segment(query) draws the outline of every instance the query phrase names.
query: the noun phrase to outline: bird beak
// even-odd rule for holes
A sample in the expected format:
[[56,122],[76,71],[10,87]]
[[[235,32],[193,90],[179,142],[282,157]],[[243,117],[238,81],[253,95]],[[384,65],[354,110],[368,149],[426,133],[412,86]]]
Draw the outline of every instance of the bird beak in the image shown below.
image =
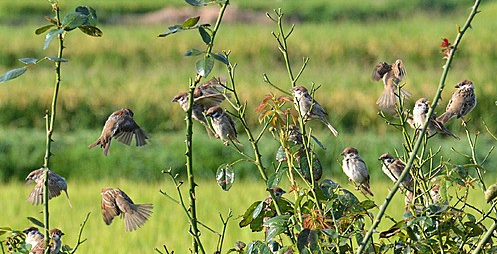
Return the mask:
[[343,151],[340,155],[344,156],[345,155]]

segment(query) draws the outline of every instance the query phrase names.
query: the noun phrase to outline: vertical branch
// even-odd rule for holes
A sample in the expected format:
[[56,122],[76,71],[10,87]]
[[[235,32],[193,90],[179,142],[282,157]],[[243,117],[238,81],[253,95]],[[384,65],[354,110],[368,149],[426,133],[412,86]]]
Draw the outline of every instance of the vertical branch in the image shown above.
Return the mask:
[[476,0],[468,17],[464,26],[459,30],[451,51],[444,66],[444,68],[438,87],[437,92],[433,100],[433,107],[430,108],[427,114],[427,120],[424,124],[418,136],[404,171],[385,199],[384,203],[380,206],[380,210],[366,235],[360,245],[356,253],[361,254],[365,249],[366,245],[371,238],[373,233],[376,229],[385,213],[386,209],[399,188],[400,184],[410,172],[414,161],[425,135],[429,120],[433,114],[438,101],[445,86],[445,81],[452,62],[453,58],[458,46],[462,39],[467,29],[471,27],[471,23],[473,19],[478,12],[478,7],[480,3],[480,0]]
[[[196,86],[199,84],[202,77],[200,74],[197,74],[194,81],[190,81],[189,92],[189,100],[186,121],[186,154],[185,152],[186,160],[186,164],[189,187],[189,203],[190,203],[188,211],[189,214],[191,227],[193,253],[199,253],[199,248],[202,253],[205,253],[200,242],[200,232],[198,228],[198,224],[196,208],[196,200],[195,189],[196,185],[193,169],[193,131],[192,108],[194,101],[193,94]],[[230,0],[226,0],[226,2],[222,5],[215,25],[212,31],[211,42],[207,46],[206,55],[209,55],[212,51],[216,35],[221,23],[222,18]]]
[[[55,65],[55,83],[51,107],[49,117],[49,112],[46,112],[45,116],[46,120],[46,147],[43,167],[45,170],[44,174],[45,178],[44,189],[44,214],[45,238],[45,242],[46,246],[49,246],[50,237],[48,232],[49,228],[49,204],[48,175],[49,161],[52,154],[51,151],[51,143],[53,142],[52,137],[54,129],[55,122],[57,101],[60,83],[61,81],[61,62],[56,60]],[[58,2],[53,2],[52,5],[53,10],[55,13],[55,18],[58,27],[61,27],[60,18],[60,14],[59,9]],[[58,39],[59,45],[57,57],[60,59],[62,56],[64,47],[63,42],[63,34],[59,34]],[[49,254],[49,248],[45,249],[45,253]]]

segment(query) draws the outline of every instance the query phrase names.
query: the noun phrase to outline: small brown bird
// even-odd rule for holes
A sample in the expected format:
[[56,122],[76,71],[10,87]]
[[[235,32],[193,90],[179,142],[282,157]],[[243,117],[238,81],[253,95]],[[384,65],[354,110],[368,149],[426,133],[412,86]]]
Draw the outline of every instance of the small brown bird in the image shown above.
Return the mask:
[[[64,234],[61,230],[57,229],[51,229],[50,231],[49,229],[50,239],[50,244],[49,242],[50,250],[49,254],[58,254],[60,251],[62,245],[61,238]],[[44,241],[40,241],[37,245],[33,247],[29,253],[30,254],[43,254],[45,251],[46,246]]]
[[[270,191],[271,191],[277,200],[279,200],[282,196],[282,195],[286,193],[282,188],[278,187],[273,187],[267,190]],[[264,202],[269,206],[272,202],[272,198],[271,195],[269,195],[265,198]]]
[[131,143],[133,135],[135,136],[136,142],[136,146],[143,146],[147,144],[146,139],[148,139],[147,135],[138,125],[133,119],[134,113],[130,109],[124,108],[114,112],[110,115],[105,123],[102,133],[95,143],[91,144],[88,148],[91,149],[98,145],[105,150],[103,150],[106,157],[108,154],[112,138],[116,138],[120,142],[129,146]]
[[26,234],[25,243],[28,245],[30,245],[29,250],[33,249],[36,246],[40,243],[42,243],[44,239],[44,235],[35,227],[29,227],[25,229],[22,232]]
[[348,147],[340,154],[345,157],[342,162],[342,168],[343,172],[347,175],[349,179],[360,186],[365,193],[374,196],[371,190],[369,182],[370,178],[368,170],[364,161],[360,157],[357,150],[353,147]]
[[[193,105],[192,106],[192,118],[197,121],[198,121],[204,125],[208,125],[207,121],[203,113],[204,113],[205,109],[203,105],[194,101]],[[172,102],[178,102],[183,110],[186,112],[188,109],[188,103],[189,97],[188,93],[183,92],[178,94],[172,99]]]
[[[400,159],[397,159],[388,153],[384,153],[386,154],[381,155],[378,160],[382,161],[382,171],[395,183],[398,181],[400,176],[403,172],[406,166]],[[406,206],[411,203],[414,199],[414,183],[412,177],[410,173],[408,173],[401,183],[400,186],[406,190]]]
[[[29,174],[26,178],[27,183],[35,182],[36,184],[33,190],[29,195],[27,199],[30,204],[34,205],[43,204],[43,192],[45,181],[45,172],[44,168],[40,168],[29,173]],[[62,190],[64,191],[68,200],[70,206],[72,207],[68,194],[67,189],[67,183],[65,179],[59,175],[47,168],[48,172],[48,186],[49,192],[48,196],[49,200],[60,195]]]
[[327,113],[317,101],[313,99],[306,88],[302,86],[297,86],[289,90],[294,94],[294,103],[298,110],[300,109],[300,113],[302,117],[304,117],[306,121],[311,120],[308,118],[314,119],[318,119],[326,125],[335,136],[338,136],[338,132],[329,122],[326,118]]
[[455,117],[459,119],[468,114],[476,107],[477,103],[477,99],[474,90],[474,84],[468,80],[464,80],[455,85],[457,89],[453,94],[451,99],[447,105],[446,110],[437,120],[443,124],[446,124],[451,118]]
[[[427,119],[427,114],[430,108],[428,100],[425,98],[421,98],[416,101],[415,106],[413,110],[413,122],[414,126],[417,130],[421,129]],[[444,133],[453,137],[458,140],[461,139],[458,137],[445,127],[445,125],[438,121],[434,113],[429,120],[429,123],[426,131],[429,137],[438,133]]]
[[227,147],[230,140],[238,145],[242,145],[240,141],[238,141],[237,137],[236,124],[234,120],[219,106],[215,106],[208,109],[206,116],[211,117],[212,121],[211,122],[214,129],[216,133],[216,138],[220,138]]
[[219,106],[224,101],[226,97],[230,99],[230,94],[226,93],[226,89],[221,83],[219,78],[213,78],[199,85],[195,89],[193,94],[195,102],[202,104],[205,110],[215,106]]
[[132,231],[136,230],[142,226],[150,217],[152,212],[153,206],[152,204],[134,204],[127,194],[121,190],[117,188],[114,189],[110,188],[103,188],[101,192],[102,198],[101,208],[104,222],[109,226],[112,222],[114,217],[119,215],[124,218],[126,231]]
[[[395,107],[399,100],[398,90],[397,87],[403,78],[407,74],[403,63],[401,59],[397,59],[393,64],[389,64],[385,62],[380,62],[376,65],[374,69],[371,77],[372,81],[378,81],[382,79],[384,84],[384,90],[382,94],[376,103],[380,108],[388,111],[392,111]],[[411,97],[411,93],[401,87],[401,95],[407,98]]]

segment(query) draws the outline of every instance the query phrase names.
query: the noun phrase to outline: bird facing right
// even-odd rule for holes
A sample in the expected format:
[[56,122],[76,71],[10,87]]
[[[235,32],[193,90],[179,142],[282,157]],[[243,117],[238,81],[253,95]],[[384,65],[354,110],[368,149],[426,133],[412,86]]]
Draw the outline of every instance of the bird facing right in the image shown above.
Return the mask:
[[326,117],[328,114],[320,104],[310,95],[305,87],[301,86],[297,86],[289,90],[294,94],[294,103],[297,108],[300,112],[301,116],[307,121],[311,119],[318,119],[326,125],[330,130],[334,136],[338,136],[338,132],[329,122]]
[[437,120],[443,124],[445,124],[454,117],[461,118],[468,114],[476,107],[477,103],[477,99],[474,90],[474,84],[469,80],[464,80],[455,85],[457,89],[453,94],[451,99],[447,105],[446,110]]
[[360,186],[364,192],[372,196],[374,196],[371,190],[369,182],[370,178],[368,170],[364,161],[360,157],[357,150],[353,147],[348,147],[340,154],[345,157],[342,162],[342,167],[343,171],[348,177],[351,180],[355,183],[360,185]]
[[112,222],[114,217],[120,215],[124,218],[126,231],[132,231],[136,230],[142,226],[150,217],[152,213],[153,205],[151,204],[134,204],[128,195],[123,191],[117,188],[103,188],[101,192],[102,197],[101,208],[104,222],[109,226]]
[[135,136],[136,142],[136,146],[143,146],[147,144],[148,135],[140,128],[133,118],[134,114],[131,110],[127,108],[123,108],[112,113],[108,118],[105,124],[100,137],[92,144],[87,148],[91,149],[98,145],[100,145],[103,150],[105,156],[107,156],[110,148],[111,140],[116,137],[118,141],[129,146],[131,143],[133,136]]

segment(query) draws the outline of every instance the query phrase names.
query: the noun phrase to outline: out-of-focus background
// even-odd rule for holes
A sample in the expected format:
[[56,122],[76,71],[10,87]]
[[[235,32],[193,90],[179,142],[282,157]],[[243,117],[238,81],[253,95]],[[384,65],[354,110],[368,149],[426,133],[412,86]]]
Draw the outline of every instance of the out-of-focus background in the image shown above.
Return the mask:
[[[79,224],[88,211],[92,211],[86,235],[89,239],[81,248],[82,253],[128,253],[151,252],[152,248],[167,244],[180,253],[186,253],[189,242],[186,223],[178,206],[160,194],[158,189],[166,189],[174,194],[171,184],[160,170],[171,168],[182,176],[184,172],[184,111],[170,100],[178,92],[187,90],[189,79],[195,76],[195,59],[182,56],[188,49],[204,47],[198,32],[190,31],[164,38],[156,37],[171,25],[182,23],[186,18],[201,15],[201,23],[212,23],[217,17],[218,7],[192,7],[182,1],[72,0],[59,2],[63,16],[81,5],[88,5],[96,10],[104,36],[100,38],[89,37],[75,30],[66,36],[64,56],[69,62],[63,64],[62,77],[53,148],[52,169],[67,179],[74,208],[70,209],[62,196],[52,203],[54,225],[70,233],[65,236],[68,244],[73,244]],[[328,112],[330,121],[341,133],[336,139],[318,122],[310,123],[316,136],[328,149],[318,151],[326,176],[344,185],[348,185],[339,163],[341,151],[348,146],[356,146],[369,167],[375,199],[381,202],[391,184],[381,172],[377,157],[386,152],[402,151],[402,136],[377,115],[376,100],[382,92],[382,83],[369,80],[374,66],[379,61],[393,62],[400,57],[407,68],[406,87],[413,95],[406,105],[411,108],[415,100],[421,97],[433,98],[445,63],[440,46],[443,38],[455,39],[458,25],[463,25],[471,8],[471,2],[451,0],[436,1],[420,0],[407,1],[381,0],[370,1],[280,0],[231,1],[217,38],[214,51],[231,50],[230,61],[237,63],[236,80],[241,98],[247,102],[249,121],[253,128],[258,128],[256,107],[267,93],[282,94],[262,81],[264,72],[277,85],[286,90],[291,87],[283,60],[271,32],[278,28],[264,14],[280,7],[285,14],[286,27],[296,25],[288,45],[294,70],[299,69],[303,57],[310,57],[310,62],[298,84],[310,87],[312,83],[321,86],[315,97]],[[26,186],[21,182],[30,171],[41,166],[45,149],[44,114],[51,102],[54,80],[53,65],[43,62],[19,78],[0,85],[0,207],[5,215],[0,217],[0,226],[26,227],[26,216],[34,216],[43,208],[29,206],[24,200],[32,186]],[[482,133],[478,139],[479,155],[482,159],[496,142],[487,133],[484,122],[492,132],[497,132],[496,104],[497,92],[495,69],[497,62],[497,24],[495,20],[497,2],[485,2],[460,46],[448,77],[442,101],[437,111],[441,114],[454,89],[453,85],[464,79],[471,79],[476,87],[478,106],[470,115],[470,131]],[[240,163],[235,166],[238,181],[230,192],[224,193],[215,185],[214,174],[219,165],[239,159],[239,155],[216,140],[208,138],[201,125],[195,127],[195,172],[200,182],[198,198],[202,219],[220,231],[218,212],[225,214],[232,207],[238,216],[254,201],[265,197],[264,187],[254,166],[249,163]],[[49,2],[36,0],[10,1],[0,0],[0,73],[22,66],[18,58],[56,56],[56,43],[46,50],[42,50],[44,35],[34,35],[35,29],[46,24],[44,17],[53,15]],[[137,203],[154,202],[156,208],[152,219],[138,232],[124,234],[122,221],[118,220],[108,229],[100,219],[100,188],[107,186],[123,188]],[[87,150],[87,146],[99,136],[103,125],[110,113],[124,107],[131,108],[139,125],[151,135],[150,144],[142,148],[128,147],[113,141],[109,157],[104,157],[100,149]],[[440,136],[434,138],[433,149],[442,148],[441,154],[452,159],[452,163],[466,163],[467,159],[457,152],[469,153],[469,146],[459,121],[452,121],[448,127],[463,139],[459,141]],[[269,133],[261,142],[264,163],[270,168],[278,146]],[[236,219],[230,226],[231,233],[226,243],[229,247],[237,239],[255,239],[248,229],[238,230]],[[226,69],[217,62],[211,76],[227,76]],[[497,168],[495,156],[491,154],[486,165],[488,169]],[[216,237],[205,230],[204,237],[212,240],[209,247],[214,249]],[[251,152],[243,132],[239,137],[247,152]],[[399,215],[400,211],[390,210],[391,215]],[[494,177],[490,169],[487,175]]]

